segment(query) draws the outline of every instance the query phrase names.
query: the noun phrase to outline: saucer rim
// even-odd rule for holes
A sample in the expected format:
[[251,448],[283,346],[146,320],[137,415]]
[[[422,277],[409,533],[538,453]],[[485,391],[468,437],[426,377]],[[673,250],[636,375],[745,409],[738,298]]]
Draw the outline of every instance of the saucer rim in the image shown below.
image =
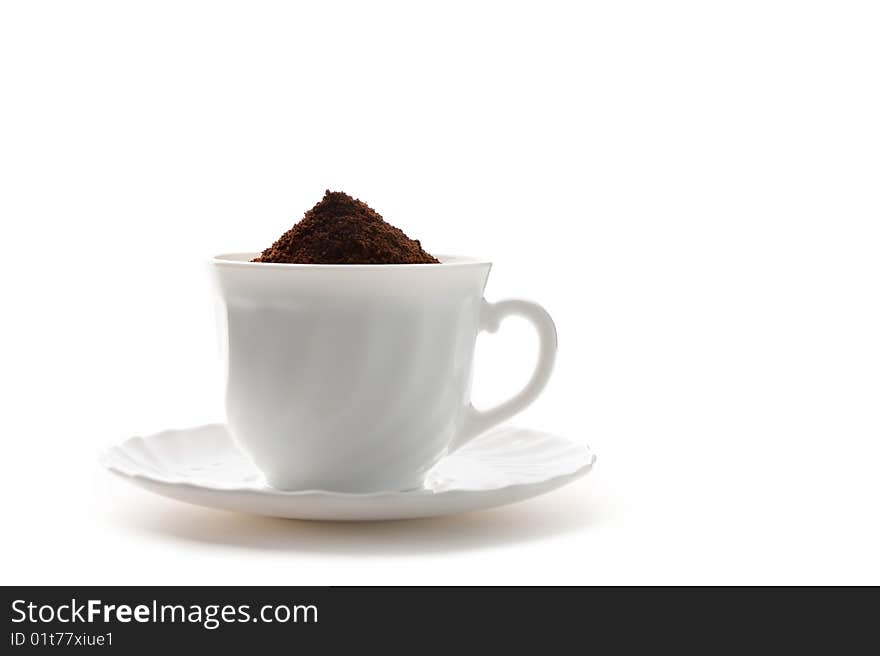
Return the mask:
[[558,435],[542,431],[509,425],[500,426],[488,431],[484,435],[504,428],[530,431],[562,439],[583,450],[587,458],[585,462],[570,472],[558,474],[542,480],[538,483],[512,483],[480,489],[457,488],[435,491],[425,488],[406,490],[384,490],[369,492],[345,492],[315,488],[300,490],[283,490],[271,487],[264,482],[256,483],[252,486],[220,486],[209,483],[197,484],[187,480],[170,476],[153,476],[119,465],[114,457],[120,454],[125,455],[122,449],[130,441],[153,439],[169,434],[200,430],[228,430],[226,424],[220,421],[179,429],[167,429],[144,436],[138,435],[125,438],[106,448],[99,454],[98,463],[110,473],[138,484],[142,481],[152,485],[158,484],[167,486],[188,488],[193,490],[278,497],[330,497],[349,500],[388,497],[433,497],[463,493],[482,493],[531,486],[536,484],[545,485],[560,482],[550,488],[560,487],[589,473],[595,464],[597,457],[589,445],[573,441]]

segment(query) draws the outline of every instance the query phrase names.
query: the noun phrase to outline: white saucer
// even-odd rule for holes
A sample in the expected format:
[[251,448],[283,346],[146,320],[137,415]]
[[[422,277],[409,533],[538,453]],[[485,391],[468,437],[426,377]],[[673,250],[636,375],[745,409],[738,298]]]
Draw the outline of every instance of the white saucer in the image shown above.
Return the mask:
[[241,452],[223,424],[213,424],[182,430],[171,430],[144,437],[134,437],[102,453],[101,462],[108,470],[149,491],[181,501],[214,508],[284,518],[319,520],[384,520],[430,517],[484,509],[524,500],[560,487],[588,473],[596,458],[587,447],[558,436],[525,429],[505,427],[490,431],[441,461],[430,471],[423,488],[409,491],[354,494],[312,490],[282,491],[266,486],[259,472]]

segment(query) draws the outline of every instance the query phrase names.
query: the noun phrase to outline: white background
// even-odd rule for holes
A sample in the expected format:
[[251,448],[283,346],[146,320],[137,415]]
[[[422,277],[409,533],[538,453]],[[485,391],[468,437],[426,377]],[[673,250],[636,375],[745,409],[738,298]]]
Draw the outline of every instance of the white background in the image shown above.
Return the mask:
[[[154,584],[701,583],[880,583],[880,410],[880,227],[880,10],[871,2],[578,2],[350,3],[174,2],[4,2],[0,7],[0,215],[2,221],[0,379],[2,411],[2,583]],[[514,422],[590,443],[600,458],[593,473],[568,488],[516,506],[447,519],[360,525],[306,523],[238,516],[155,498],[102,472],[95,461],[100,449],[128,436],[222,419],[222,381],[205,259],[219,251],[263,249],[300,217],[330,187],[359,196],[433,252],[487,255],[495,262],[486,297],[535,297],[555,316],[560,340],[558,367],[543,397]],[[513,392],[529,373],[535,340],[526,325],[510,321],[498,336],[480,336],[474,396],[484,404]]]

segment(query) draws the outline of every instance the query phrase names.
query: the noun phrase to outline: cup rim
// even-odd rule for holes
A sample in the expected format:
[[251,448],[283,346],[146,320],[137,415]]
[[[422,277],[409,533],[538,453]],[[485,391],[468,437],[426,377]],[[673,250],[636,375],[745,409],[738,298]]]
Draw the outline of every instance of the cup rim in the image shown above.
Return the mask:
[[441,262],[435,263],[401,264],[317,264],[252,262],[251,260],[260,255],[260,252],[232,252],[215,255],[210,260],[211,264],[223,266],[265,269],[285,269],[289,270],[300,269],[335,269],[339,270],[352,269],[362,270],[375,269],[380,270],[405,268],[436,269],[455,267],[480,266],[491,266],[491,261],[485,258],[469,256],[439,254],[435,256]]

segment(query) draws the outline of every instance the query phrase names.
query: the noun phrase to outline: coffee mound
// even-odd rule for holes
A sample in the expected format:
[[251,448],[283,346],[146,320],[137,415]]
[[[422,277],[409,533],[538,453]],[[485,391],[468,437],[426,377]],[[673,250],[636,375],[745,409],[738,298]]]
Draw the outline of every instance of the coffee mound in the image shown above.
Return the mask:
[[327,190],[322,200],[306,213],[303,218],[252,262],[268,263],[333,264],[405,264],[438,263],[438,260],[423,250],[418,240],[412,240],[402,231],[386,222],[378,213],[361,201],[341,192],[332,192]]

